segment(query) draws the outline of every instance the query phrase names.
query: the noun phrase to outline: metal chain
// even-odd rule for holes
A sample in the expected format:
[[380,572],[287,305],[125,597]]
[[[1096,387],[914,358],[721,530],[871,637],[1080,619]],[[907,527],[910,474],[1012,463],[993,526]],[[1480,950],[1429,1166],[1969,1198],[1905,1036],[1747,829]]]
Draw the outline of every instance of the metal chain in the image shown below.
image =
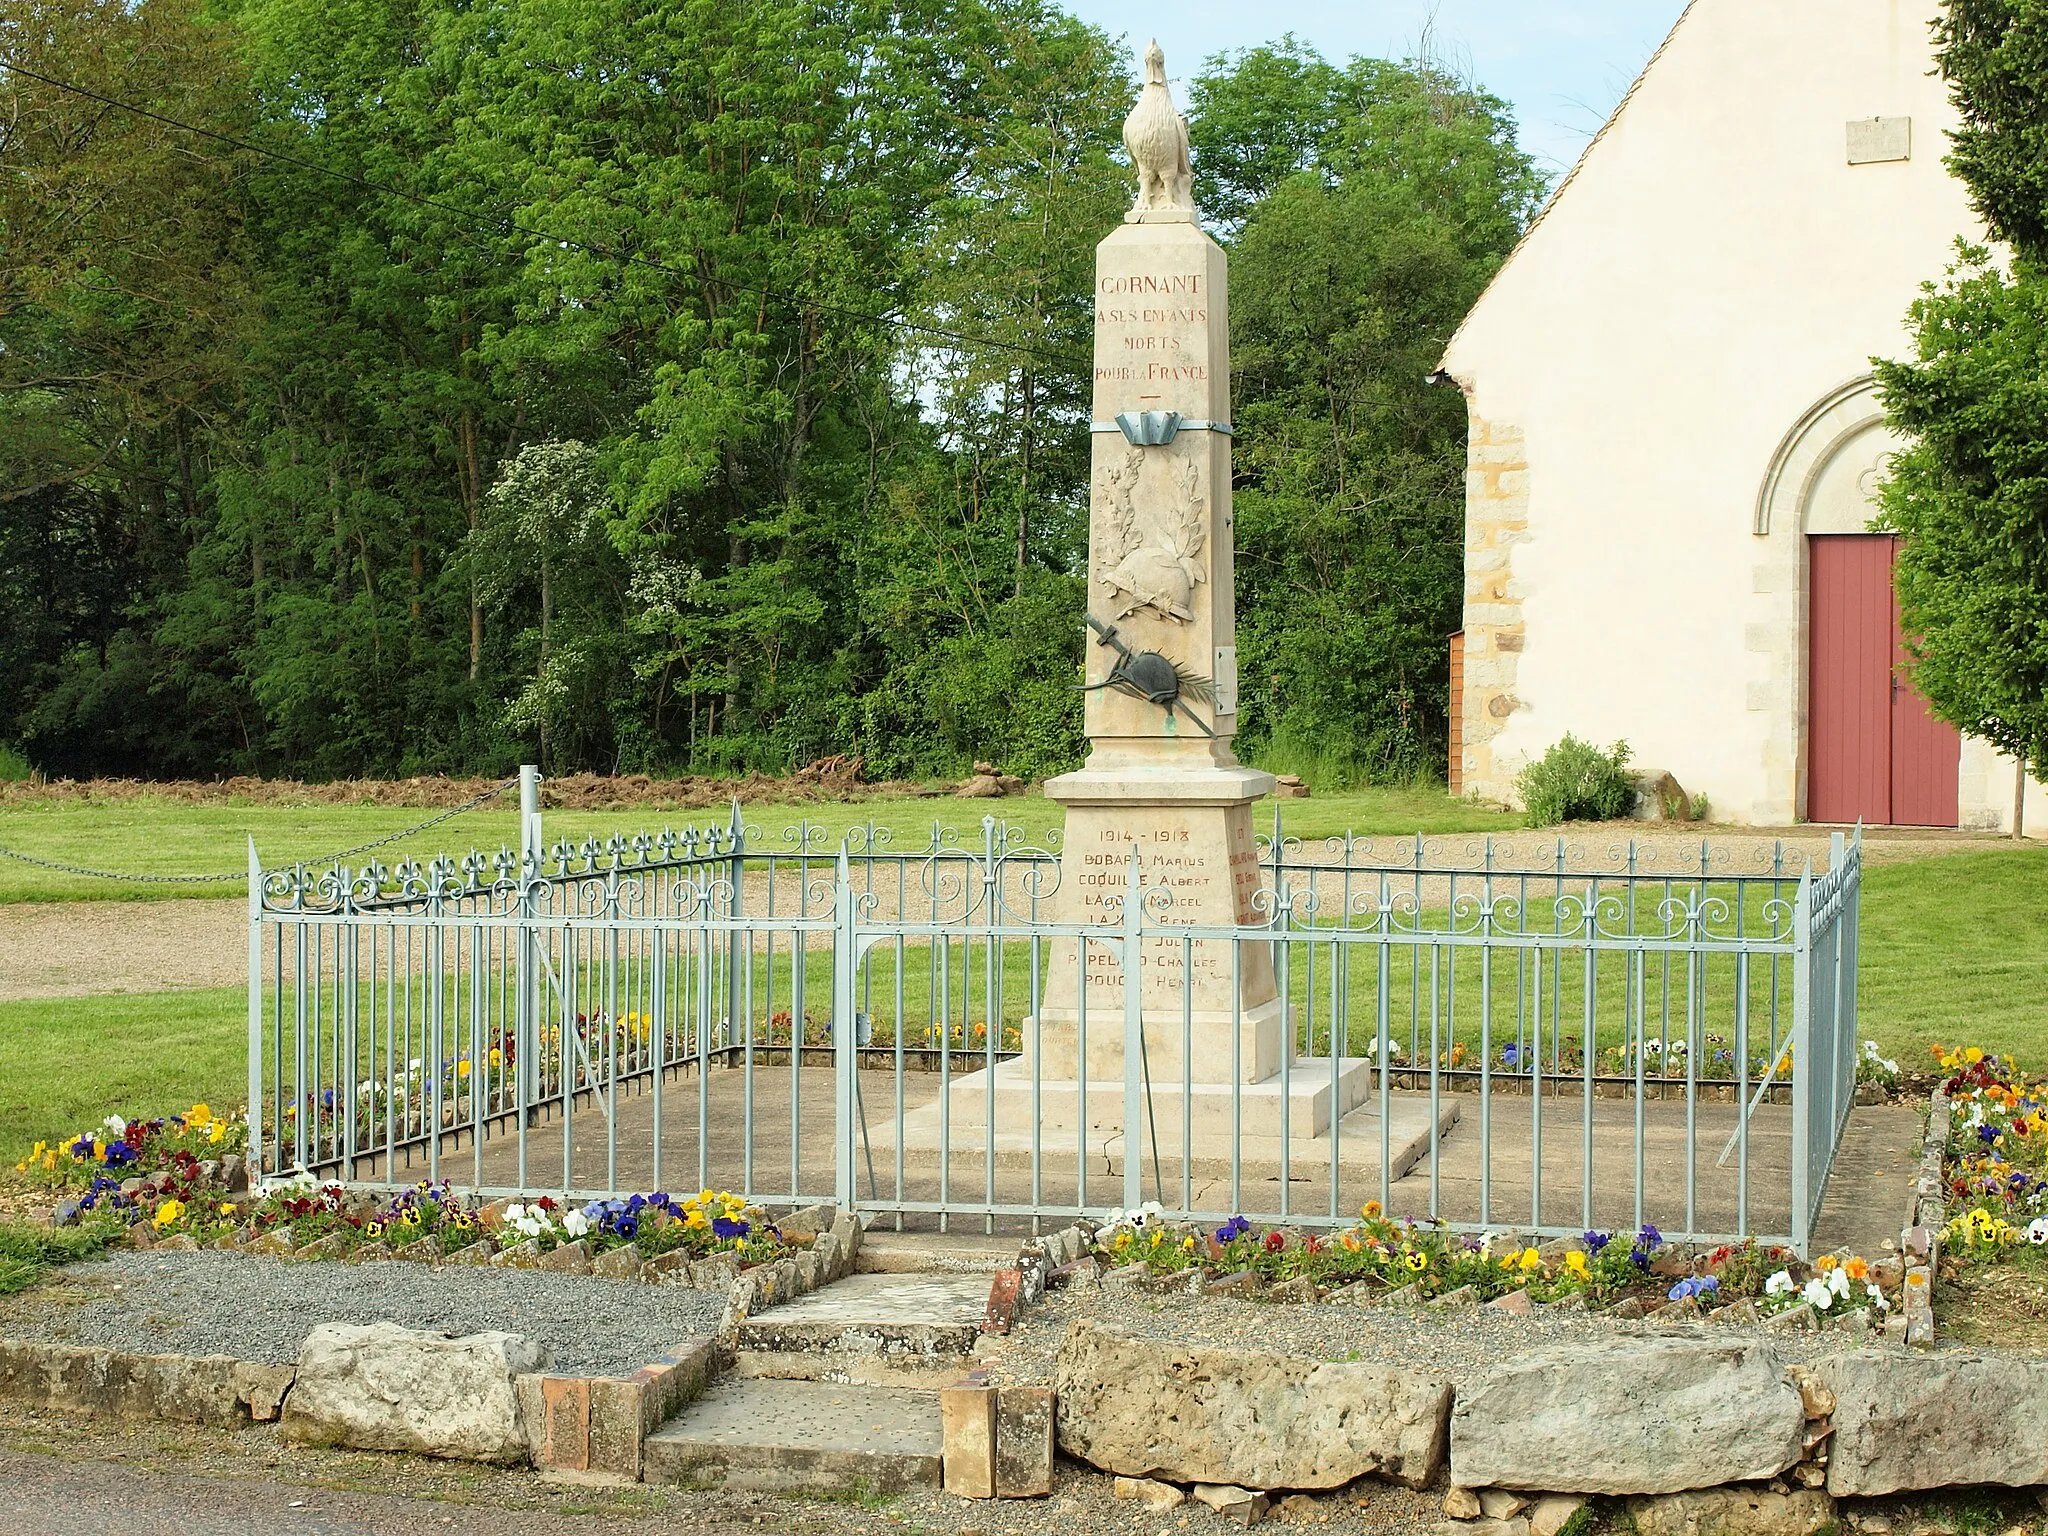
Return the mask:
[[[0,846],[0,857],[60,873],[138,884],[175,885],[238,882],[249,878],[246,870],[217,874],[183,875],[149,875],[108,871],[39,858]],[[472,809],[516,787],[520,781],[514,777],[416,825],[381,838],[313,858],[291,861],[295,864],[321,864],[335,862],[413,837]]]

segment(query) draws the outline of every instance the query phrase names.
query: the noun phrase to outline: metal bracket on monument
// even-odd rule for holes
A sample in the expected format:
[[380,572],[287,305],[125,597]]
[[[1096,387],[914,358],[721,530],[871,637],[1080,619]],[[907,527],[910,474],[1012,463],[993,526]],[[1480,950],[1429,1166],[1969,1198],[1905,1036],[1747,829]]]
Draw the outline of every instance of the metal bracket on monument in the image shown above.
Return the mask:
[[1196,419],[1185,419],[1176,411],[1121,412],[1113,422],[1091,422],[1090,431],[1095,434],[1121,433],[1133,447],[1160,446],[1171,444],[1180,431],[1211,431],[1227,436],[1235,435],[1231,423]]

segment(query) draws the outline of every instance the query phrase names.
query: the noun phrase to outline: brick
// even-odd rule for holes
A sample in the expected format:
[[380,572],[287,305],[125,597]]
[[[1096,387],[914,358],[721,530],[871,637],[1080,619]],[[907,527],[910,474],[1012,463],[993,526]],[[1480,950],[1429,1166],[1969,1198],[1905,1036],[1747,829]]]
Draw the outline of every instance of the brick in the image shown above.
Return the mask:
[[995,1440],[995,1494],[1005,1498],[1042,1497],[1051,1494],[1055,1425],[1055,1402],[1053,1388],[1042,1386],[1004,1387],[997,1392]]
[[644,1419],[642,1407],[643,1384],[634,1378],[595,1378],[588,1383],[589,1393],[587,1451],[588,1469],[635,1482],[641,1480]]
[[584,1378],[543,1376],[540,1381],[543,1417],[535,1462],[545,1469],[584,1471],[590,1466],[590,1381]]
[[942,1427],[942,1482],[945,1490],[967,1498],[984,1499],[996,1496],[996,1430],[998,1393],[996,1388],[971,1380],[960,1385],[942,1389],[939,1395]]
[[993,1279],[982,1325],[982,1332],[995,1335],[1007,1335],[1011,1330],[1021,1303],[1022,1287],[1022,1272],[1014,1267],[997,1271]]

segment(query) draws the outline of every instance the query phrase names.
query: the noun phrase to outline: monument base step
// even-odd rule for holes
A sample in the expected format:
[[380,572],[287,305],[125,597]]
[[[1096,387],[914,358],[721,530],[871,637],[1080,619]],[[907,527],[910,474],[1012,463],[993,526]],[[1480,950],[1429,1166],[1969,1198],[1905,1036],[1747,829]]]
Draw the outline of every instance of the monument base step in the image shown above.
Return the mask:
[[834,1493],[885,1496],[916,1487],[940,1486],[942,1433],[938,1395],[934,1391],[805,1381],[738,1379],[714,1385],[644,1443],[645,1479],[648,1483],[777,1492]]
[[[1283,1144],[1277,1136],[1242,1135],[1234,1149],[1226,1123],[1205,1132],[1198,1121],[1187,1158],[1183,1159],[1177,1103],[1170,1115],[1166,1103],[1156,1105],[1157,1159],[1172,1169],[1186,1165],[1204,1178],[1226,1176],[1234,1163],[1247,1174],[1277,1174],[1284,1144],[1286,1160],[1298,1174],[1328,1167],[1334,1153],[1346,1176],[1378,1175],[1384,1152],[1390,1178],[1402,1178],[1428,1157],[1433,1140],[1440,1143],[1461,1120],[1461,1104],[1454,1096],[1441,1099],[1434,1117],[1426,1095],[1392,1095],[1385,1131],[1376,1094],[1341,1119],[1336,1137],[1293,1135]],[[1120,1098],[1115,1124],[1082,1132],[1072,1127],[1043,1130],[1034,1144],[1026,1112],[1006,1120],[1000,1100],[992,1163],[1000,1181],[1036,1167],[1055,1184],[1072,1177],[1084,1149],[1090,1177],[1122,1174],[1124,1142]],[[980,1179],[991,1162],[989,1132],[980,1116],[968,1124],[956,1117],[946,1127],[942,1144],[936,1102],[904,1115],[902,1149],[889,1139],[895,1128],[879,1116],[869,1118],[867,1153],[886,1184],[890,1164],[900,1156],[905,1171],[928,1179],[943,1157],[956,1183]],[[1156,1145],[1149,1128],[1141,1128],[1142,1161],[1149,1174]],[[856,1177],[865,1191],[865,1172]]]
[[[1340,1120],[1367,1101],[1373,1085],[1368,1061],[1309,1059],[1293,1063],[1284,1081],[1277,1075],[1261,1083],[1233,1085],[1154,1080],[1150,1089],[1147,1133],[1162,1150],[1180,1151],[1184,1128],[1196,1155],[1219,1145],[1227,1158],[1233,1124],[1247,1143],[1269,1143],[1275,1157],[1281,1141],[1312,1143],[1327,1136],[1333,1117]],[[1033,1081],[1031,1064],[1020,1057],[950,1081],[946,1097],[908,1112],[904,1118],[904,1149],[936,1149],[944,1140],[955,1152],[985,1147],[992,1106],[997,1153],[1032,1150],[1034,1125],[1042,1147],[1079,1146],[1084,1119],[1090,1148],[1099,1151],[1124,1130],[1125,1084],[1119,1080],[1080,1084],[1070,1081]],[[871,1126],[877,1145],[894,1146],[892,1126]]]

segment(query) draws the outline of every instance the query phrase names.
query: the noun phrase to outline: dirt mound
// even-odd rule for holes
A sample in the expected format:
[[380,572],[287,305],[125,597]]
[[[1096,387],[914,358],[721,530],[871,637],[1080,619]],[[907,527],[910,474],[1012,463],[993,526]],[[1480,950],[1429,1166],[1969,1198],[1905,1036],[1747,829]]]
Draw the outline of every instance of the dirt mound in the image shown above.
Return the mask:
[[[0,803],[107,802],[142,799],[198,804],[248,804],[281,806],[370,805],[429,810],[458,806],[501,783],[487,778],[431,776],[392,780],[352,779],[320,783],[239,776],[214,781],[105,779],[0,784]],[[665,779],[642,775],[573,774],[543,780],[542,806],[551,810],[697,810],[725,804],[736,798],[743,802],[812,803],[951,794],[953,786],[897,781],[862,783],[860,759],[831,759],[788,778],[755,773],[739,778],[693,776]]]

